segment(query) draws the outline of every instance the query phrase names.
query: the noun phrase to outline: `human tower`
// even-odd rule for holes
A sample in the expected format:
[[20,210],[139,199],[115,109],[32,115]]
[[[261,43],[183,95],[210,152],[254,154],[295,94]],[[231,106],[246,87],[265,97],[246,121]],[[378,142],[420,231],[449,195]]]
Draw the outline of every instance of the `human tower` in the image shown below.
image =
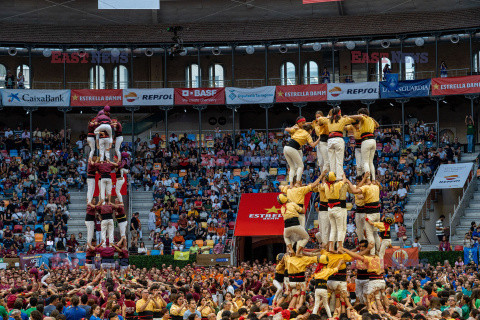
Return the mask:
[[[374,132],[379,124],[370,116],[368,108],[360,108],[356,115],[342,115],[340,107],[336,106],[331,110],[325,118],[322,112],[318,111],[314,120],[308,123],[304,117],[298,117],[295,125],[285,129],[292,137],[284,148],[284,154],[289,167],[289,185],[279,187],[281,192],[277,199],[282,206],[281,210],[284,221],[284,240],[287,247],[287,253],[278,255],[274,284],[277,289],[275,297],[276,303],[281,303],[283,289],[296,291],[299,299],[305,299],[306,270],[309,265],[318,263],[313,278],[315,289],[315,307],[312,313],[317,313],[322,305],[330,318],[333,309],[335,314],[341,314],[350,303],[347,287],[347,277],[346,262],[356,260],[356,300],[367,305],[370,311],[381,312],[386,310],[388,302],[384,293],[386,284],[384,278],[383,259],[386,248],[391,246],[390,228],[394,221],[393,217],[387,215],[381,219],[380,210],[380,185],[375,179],[375,168],[373,163],[376,147]],[[317,192],[320,196],[318,211],[318,219],[319,231],[316,235],[320,249],[316,250],[303,250],[310,237],[305,229],[305,195],[310,192]],[[342,247],[346,235],[347,215],[347,193],[354,194],[356,209],[356,231],[359,241],[359,248],[354,252]],[[316,181],[304,186],[301,180],[304,169],[302,147],[307,144],[316,149],[318,165],[322,173]],[[357,176],[354,183],[348,180],[344,174],[343,167],[345,146],[344,132],[352,132],[355,139],[355,155]],[[318,138],[315,142],[312,138],[313,129]]]

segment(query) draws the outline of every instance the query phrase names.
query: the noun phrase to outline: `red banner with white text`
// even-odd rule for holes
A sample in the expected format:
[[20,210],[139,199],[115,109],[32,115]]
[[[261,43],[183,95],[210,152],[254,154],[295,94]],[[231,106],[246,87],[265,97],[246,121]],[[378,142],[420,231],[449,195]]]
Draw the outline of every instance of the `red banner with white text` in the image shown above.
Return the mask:
[[[97,173],[95,179],[95,186],[94,197],[98,197],[100,192],[99,185],[100,175],[101,174]],[[115,173],[111,173],[112,185],[112,193],[111,191],[112,196],[116,196],[116,181],[117,181]],[[121,195],[127,195],[127,190],[128,180],[126,176],[124,177],[125,181],[121,189]]]
[[313,84],[309,85],[300,85],[280,86],[276,86],[276,102],[296,102],[319,101],[323,101],[327,100],[327,84]]
[[387,267],[399,268],[400,267],[416,267],[419,263],[419,253],[418,246],[414,248],[397,248],[399,249],[391,248],[387,249],[384,256],[384,266]]
[[[280,210],[281,206],[277,201],[277,197],[280,193],[245,193],[241,195],[241,197],[236,222],[234,236],[260,236],[283,235],[284,223]],[[306,209],[311,197],[311,192],[305,196]]]
[[71,99],[70,106],[103,106],[107,105],[114,106],[123,106],[123,89],[100,89],[96,90],[86,89],[81,89],[79,90],[71,90]]
[[480,75],[476,75],[474,76],[455,77],[437,78],[433,78],[431,81],[431,85],[432,95],[454,95],[469,94],[480,93]]
[[220,104],[225,104],[225,88],[175,88],[174,100],[176,105],[192,105],[211,104],[215,105]]

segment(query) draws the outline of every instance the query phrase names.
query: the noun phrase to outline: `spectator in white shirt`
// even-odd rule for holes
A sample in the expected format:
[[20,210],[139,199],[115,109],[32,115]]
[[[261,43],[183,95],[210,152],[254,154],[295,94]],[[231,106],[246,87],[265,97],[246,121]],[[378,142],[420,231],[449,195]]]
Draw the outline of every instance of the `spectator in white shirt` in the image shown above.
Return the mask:
[[399,186],[399,190],[398,188],[397,193],[399,197],[401,200],[405,199],[405,196],[406,198],[408,191],[407,193],[407,189],[404,187],[403,183],[400,183]]
[[177,229],[175,226],[173,226],[171,222],[168,222],[168,227],[164,230],[169,234],[170,238],[173,238],[175,236]]
[[416,247],[418,247],[418,249],[420,252],[422,247],[421,244],[419,242],[419,238],[417,237],[416,237],[414,242],[412,246],[415,248]]
[[259,178],[259,179],[265,181],[268,175],[268,174],[263,166],[261,170],[258,174]]
[[22,133],[22,139],[29,139],[30,137],[30,132],[25,129]]

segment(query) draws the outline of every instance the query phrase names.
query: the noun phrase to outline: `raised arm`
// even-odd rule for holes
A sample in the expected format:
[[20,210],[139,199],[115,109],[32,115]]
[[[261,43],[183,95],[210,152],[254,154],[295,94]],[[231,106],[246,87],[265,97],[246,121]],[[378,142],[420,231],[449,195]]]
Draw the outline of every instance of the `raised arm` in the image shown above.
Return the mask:
[[364,261],[364,258],[360,255],[345,248],[339,248],[339,251],[342,252],[343,252],[349,255],[355,259]]

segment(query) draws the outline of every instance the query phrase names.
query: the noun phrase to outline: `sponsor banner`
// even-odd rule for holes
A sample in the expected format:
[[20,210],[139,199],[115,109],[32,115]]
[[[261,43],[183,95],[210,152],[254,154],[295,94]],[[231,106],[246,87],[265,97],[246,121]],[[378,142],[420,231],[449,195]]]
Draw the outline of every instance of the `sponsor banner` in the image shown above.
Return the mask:
[[276,102],[296,102],[319,101],[325,101],[327,98],[327,84],[314,84],[310,85],[303,85],[281,86],[276,86]]
[[29,255],[27,254],[20,254],[20,267],[25,270],[29,270],[34,267],[38,269],[38,268],[42,267],[55,268],[63,267],[74,268],[85,265],[86,255],[84,252],[78,253],[56,252],[58,253],[36,254]]
[[174,88],[165,88],[163,89],[123,89],[123,105],[126,106],[132,105],[141,106],[165,106],[174,104]]
[[28,106],[49,107],[53,107],[70,106],[70,90],[30,90],[22,89],[18,90],[10,89],[1,89],[0,91],[2,98],[2,102],[3,106]]
[[463,188],[464,185],[468,177],[474,163],[459,163],[457,164],[442,164],[439,168],[437,172],[431,185],[431,189],[444,189],[459,188]]
[[190,255],[188,251],[186,252],[179,251],[175,251],[174,254],[174,260],[178,260],[187,261],[189,260],[189,255]]
[[366,99],[370,100],[379,98],[379,86],[378,82],[364,82],[360,83],[327,83],[327,100],[361,100]]
[[[95,184],[94,197],[98,197],[100,193],[99,185],[100,175],[97,171],[97,173],[95,179]],[[116,183],[117,179],[115,173],[110,173],[112,182],[112,189],[111,193],[113,197],[116,195]],[[128,180],[127,176],[124,176],[125,181],[122,187],[121,191],[121,195],[127,195],[127,190]]]
[[320,3],[329,2],[344,1],[342,0],[303,0],[303,4],[307,4]]
[[136,1],[128,0],[98,0],[98,10],[111,10],[126,9],[137,10],[141,9],[160,10],[160,0],[134,0]]
[[97,90],[91,89],[82,89],[78,90],[71,90],[71,106],[103,106],[107,105],[114,106],[122,106],[123,100],[122,89],[101,89]]
[[217,265],[226,266],[230,265],[230,261],[231,259],[230,254],[197,254],[196,257],[196,261],[197,265],[204,266],[212,266]]
[[398,248],[400,249],[391,248],[387,249],[384,256],[384,267],[391,267],[395,268],[402,267],[416,267],[419,263],[419,253],[418,246],[414,248]]
[[225,88],[174,88],[174,99],[176,105],[187,105],[194,104],[192,105],[211,104],[215,105],[218,104],[225,104]]
[[464,248],[464,263],[466,264],[470,264],[468,263],[473,262],[478,265],[478,246],[471,248]]
[[273,103],[275,96],[275,86],[263,86],[265,87],[249,88],[243,88],[229,87],[225,88],[226,102],[228,104],[258,104]]
[[[241,195],[235,228],[235,236],[262,236],[283,235],[284,223],[281,211],[281,206],[277,201],[277,197],[280,193],[246,193]],[[312,193],[308,193],[305,198],[305,203],[308,204]]]
[[421,80],[417,80],[397,81],[399,80],[391,77],[390,81],[384,81],[380,82],[380,98],[392,98],[415,97],[420,97],[429,96],[431,81],[430,79]]
[[480,91],[480,78],[479,74],[474,76],[457,77],[435,78],[432,79],[432,95],[453,95],[479,93]]

